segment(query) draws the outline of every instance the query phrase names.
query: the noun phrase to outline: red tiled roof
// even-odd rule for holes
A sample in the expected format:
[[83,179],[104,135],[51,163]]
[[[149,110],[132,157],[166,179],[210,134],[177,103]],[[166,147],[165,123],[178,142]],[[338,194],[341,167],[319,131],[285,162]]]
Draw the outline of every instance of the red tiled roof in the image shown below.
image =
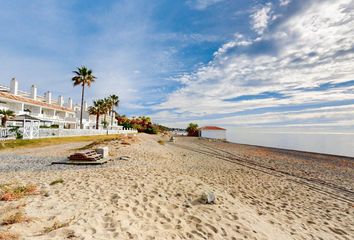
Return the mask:
[[73,112],[73,110],[68,108],[59,106],[60,105],[49,104],[41,101],[35,100],[21,96],[16,95],[6,92],[1,92],[0,90],[0,98],[4,98],[20,102],[22,102],[30,104],[44,107],[52,109],[60,110],[64,111]]
[[205,127],[201,127],[200,130],[227,130],[225,129],[220,127],[214,126],[203,126]]

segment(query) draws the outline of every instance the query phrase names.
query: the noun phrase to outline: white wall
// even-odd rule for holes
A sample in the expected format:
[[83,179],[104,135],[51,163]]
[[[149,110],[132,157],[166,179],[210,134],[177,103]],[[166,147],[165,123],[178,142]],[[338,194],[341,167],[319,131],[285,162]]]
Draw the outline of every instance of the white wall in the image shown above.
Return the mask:
[[218,139],[226,139],[226,130],[201,130],[201,137],[207,138]]

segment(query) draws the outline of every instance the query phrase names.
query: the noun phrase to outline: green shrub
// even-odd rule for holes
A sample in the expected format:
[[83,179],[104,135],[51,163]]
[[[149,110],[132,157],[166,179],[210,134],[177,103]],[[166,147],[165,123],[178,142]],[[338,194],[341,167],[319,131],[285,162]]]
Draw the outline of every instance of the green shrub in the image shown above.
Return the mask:
[[157,127],[153,126],[149,127],[145,130],[145,133],[152,134],[157,134],[158,132],[158,131]]
[[11,127],[9,131],[13,133],[15,133],[16,140],[17,139],[23,139],[23,135],[21,131],[20,131],[18,126],[14,126],[16,127]]

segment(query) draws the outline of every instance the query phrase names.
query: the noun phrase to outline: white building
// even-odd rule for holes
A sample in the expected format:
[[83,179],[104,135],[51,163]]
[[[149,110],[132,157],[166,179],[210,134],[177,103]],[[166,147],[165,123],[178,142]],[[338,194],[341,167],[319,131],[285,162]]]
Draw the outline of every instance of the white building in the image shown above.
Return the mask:
[[215,126],[204,126],[199,129],[200,131],[200,137],[206,138],[217,139],[226,140],[226,129]]
[[[72,129],[76,128],[80,128],[80,105],[73,105],[72,99],[70,98],[65,102],[63,97],[59,96],[57,99],[53,99],[51,91],[46,92],[43,97],[37,94],[37,87],[33,84],[29,92],[19,90],[19,85],[17,79],[12,79],[10,83],[10,87],[2,86],[0,84],[0,109],[9,110],[14,111],[16,116],[27,115],[34,117],[40,120],[40,125],[47,125],[45,126],[57,125],[61,128],[68,128]],[[85,129],[94,129],[96,125],[96,116],[90,114],[89,116],[87,103],[84,104],[83,119],[83,124]],[[109,129],[119,129],[121,128],[116,120],[111,118],[107,113],[106,118]],[[104,115],[101,115],[99,122],[99,129],[103,129]],[[19,122],[9,120],[7,125],[17,125]],[[114,125],[111,125],[112,121]]]
[[[39,96],[37,93],[37,87],[33,84],[29,92],[20,91],[18,87],[19,85],[17,79],[12,79],[10,83],[10,87],[0,86],[0,109],[10,110],[14,111],[16,115],[28,115],[32,116],[41,120],[41,125],[49,125],[56,124],[63,127],[70,128],[75,128],[77,124],[77,120],[75,117],[75,113],[73,109],[72,101],[69,97],[68,101],[65,104],[63,97],[59,96],[57,100],[53,100],[51,91],[46,92],[44,96]],[[11,124],[11,121],[8,122]]]

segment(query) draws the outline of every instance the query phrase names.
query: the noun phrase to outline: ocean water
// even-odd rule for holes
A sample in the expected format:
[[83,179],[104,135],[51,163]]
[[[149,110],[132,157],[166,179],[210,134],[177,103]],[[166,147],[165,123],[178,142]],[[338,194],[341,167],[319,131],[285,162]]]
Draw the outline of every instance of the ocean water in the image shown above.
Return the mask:
[[286,131],[274,129],[253,129],[231,128],[227,128],[227,140],[231,142],[238,143],[256,145],[270,147],[280,148],[304,151],[321,153],[345,156],[354,157],[354,132],[343,133],[333,132],[290,131]]

